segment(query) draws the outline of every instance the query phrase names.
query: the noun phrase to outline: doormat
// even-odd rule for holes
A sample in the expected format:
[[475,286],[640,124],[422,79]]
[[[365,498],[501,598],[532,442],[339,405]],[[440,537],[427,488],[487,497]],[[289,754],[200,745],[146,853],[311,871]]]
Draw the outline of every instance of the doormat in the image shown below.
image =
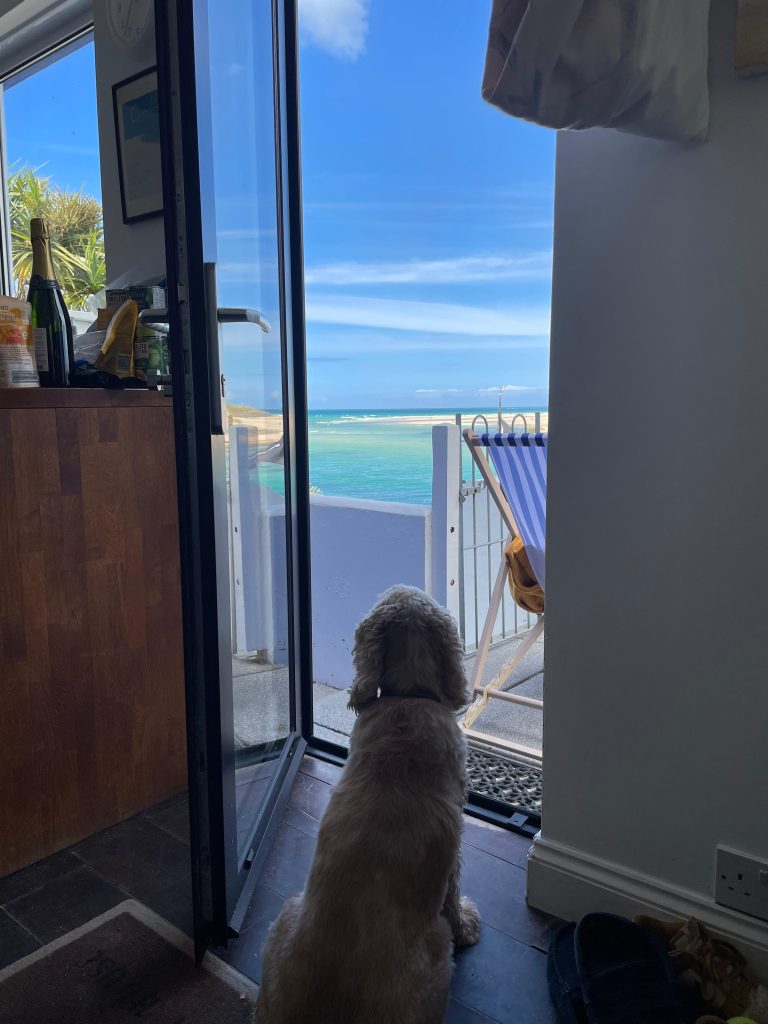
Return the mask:
[[129,900],[0,971],[0,1018],[3,1024],[207,1024],[254,1024],[257,986],[209,953],[200,969],[194,965],[191,940],[139,903]]
[[498,754],[481,747],[471,745],[468,751],[467,766],[470,790],[503,802],[518,810],[540,816],[542,807],[542,770],[540,765]]

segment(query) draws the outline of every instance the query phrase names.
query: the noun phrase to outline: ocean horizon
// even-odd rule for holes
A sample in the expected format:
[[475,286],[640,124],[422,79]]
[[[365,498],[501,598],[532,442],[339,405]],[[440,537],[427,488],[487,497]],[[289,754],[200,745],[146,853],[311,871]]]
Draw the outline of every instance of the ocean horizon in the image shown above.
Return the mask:
[[[496,429],[497,408],[465,410],[414,407],[407,409],[314,409],[309,411],[308,420],[311,488],[325,495],[422,504],[432,504],[432,426],[442,423],[454,423],[458,412],[462,418],[462,427],[471,426],[474,417],[480,415],[487,417],[490,430]],[[527,415],[528,429],[534,430],[534,419],[537,413],[546,415],[546,408],[522,407],[518,409],[504,409],[502,414],[508,423],[516,416]],[[282,466],[262,466],[259,473],[262,482],[282,491]],[[469,452],[464,452],[464,474],[466,479],[469,469]],[[521,431],[522,423],[518,420],[514,428]]]

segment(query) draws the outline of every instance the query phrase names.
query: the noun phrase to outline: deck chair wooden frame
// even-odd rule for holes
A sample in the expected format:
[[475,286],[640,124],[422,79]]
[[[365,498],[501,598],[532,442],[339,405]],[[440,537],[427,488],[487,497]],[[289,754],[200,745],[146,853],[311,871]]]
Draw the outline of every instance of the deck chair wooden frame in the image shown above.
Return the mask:
[[467,737],[538,760],[542,760],[542,750],[492,736],[471,728],[492,698],[543,711],[543,701],[505,691],[501,688],[544,630],[544,615],[537,617],[537,622],[526,634],[514,654],[488,683],[481,685],[495,625],[508,577],[508,569],[505,552],[508,545],[519,533],[514,515],[485,452],[486,446],[472,429],[465,429],[462,434],[474,461],[510,535],[503,546],[501,560],[476,654],[471,681],[472,701],[460,725]]

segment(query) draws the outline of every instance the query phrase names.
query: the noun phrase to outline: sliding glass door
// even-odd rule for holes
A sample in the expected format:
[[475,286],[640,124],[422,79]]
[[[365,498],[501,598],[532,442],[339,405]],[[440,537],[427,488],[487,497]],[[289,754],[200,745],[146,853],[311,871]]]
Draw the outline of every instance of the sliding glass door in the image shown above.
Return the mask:
[[305,366],[301,264],[295,9],[291,0],[161,0],[157,12],[158,45],[173,395],[175,403],[184,582],[189,759],[197,950],[237,933],[283,797],[306,744],[301,738],[302,712],[309,702],[310,672]]

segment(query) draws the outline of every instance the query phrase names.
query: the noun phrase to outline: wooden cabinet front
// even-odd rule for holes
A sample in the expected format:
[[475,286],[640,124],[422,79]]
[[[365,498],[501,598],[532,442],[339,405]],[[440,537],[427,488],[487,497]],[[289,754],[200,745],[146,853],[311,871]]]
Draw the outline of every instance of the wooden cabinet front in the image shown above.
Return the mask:
[[186,787],[185,728],[178,530],[171,402],[152,392],[0,391],[0,877],[175,794]]

